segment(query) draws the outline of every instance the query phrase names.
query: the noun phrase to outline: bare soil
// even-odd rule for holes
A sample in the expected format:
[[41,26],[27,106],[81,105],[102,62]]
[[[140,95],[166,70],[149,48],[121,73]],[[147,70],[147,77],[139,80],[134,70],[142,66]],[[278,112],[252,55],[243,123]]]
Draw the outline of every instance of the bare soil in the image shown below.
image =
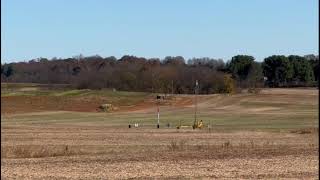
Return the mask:
[[[15,114],[35,112],[54,111],[64,111],[87,112],[97,112],[102,111],[98,108],[102,104],[111,103],[106,97],[80,97],[50,96],[6,96],[1,98],[1,112],[4,114]],[[150,97],[146,97],[145,99],[138,102],[130,106],[125,105],[116,103],[117,108],[119,109],[114,112],[118,112],[135,111],[144,110],[149,108],[155,106],[156,102],[154,98]],[[160,104],[163,105],[172,105],[176,107],[181,107],[191,105],[193,102],[192,97],[186,96],[184,97],[179,97],[172,100],[168,100],[166,104]]]

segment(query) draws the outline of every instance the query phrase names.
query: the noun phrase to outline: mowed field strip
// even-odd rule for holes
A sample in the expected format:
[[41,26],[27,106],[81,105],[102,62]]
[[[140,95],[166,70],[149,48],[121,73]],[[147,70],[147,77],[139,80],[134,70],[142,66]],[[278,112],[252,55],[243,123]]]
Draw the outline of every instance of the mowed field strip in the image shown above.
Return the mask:
[[[141,179],[214,179],[234,178],[241,179],[276,179],[283,178],[314,179],[318,177],[318,89],[264,89],[258,94],[250,94],[246,93],[230,95],[219,94],[198,96],[198,118],[204,121],[205,128],[194,130],[190,128],[180,129],[175,128],[180,122],[184,125],[192,125],[194,118],[194,108],[193,104],[194,96],[190,95],[177,95],[174,101],[160,106],[160,129],[155,129],[157,121],[155,99],[156,94],[133,92],[123,92],[107,90],[95,90],[49,89],[37,85],[22,84],[18,85],[2,85],[1,104],[1,132],[2,136],[1,151],[2,178],[9,179]],[[113,112],[98,112],[98,106],[105,103],[111,103],[120,109]],[[139,128],[128,128],[129,124],[139,123]],[[206,127],[209,123],[213,126],[210,130]],[[170,123],[170,128],[166,127],[166,123]]]

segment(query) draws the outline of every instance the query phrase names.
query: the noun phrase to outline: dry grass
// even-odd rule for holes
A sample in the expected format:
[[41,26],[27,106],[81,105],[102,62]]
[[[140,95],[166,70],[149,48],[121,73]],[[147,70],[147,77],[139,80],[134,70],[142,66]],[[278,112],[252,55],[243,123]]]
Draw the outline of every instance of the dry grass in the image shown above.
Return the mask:
[[[318,156],[318,148],[315,134],[251,132],[225,133],[211,133],[191,131],[187,132],[178,132],[174,129],[169,130],[163,129],[150,130],[144,129],[130,129],[126,128],[116,129],[112,127],[107,128],[99,126],[83,127],[51,125],[50,127],[12,126],[1,129],[3,136],[1,147],[2,165],[1,170],[4,178],[11,179],[53,179],[125,179],[129,178],[144,179],[171,179],[177,177],[184,179],[207,178],[249,178],[256,179],[258,173],[260,177],[279,178],[315,178],[317,174],[316,167]],[[239,170],[240,174],[230,170],[230,168]]]
[[168,146],[168,149],[172,151],[181,151],[186,149],[186,142],[188,141],[184,140],[176,141],[177,140],[172,140]]
[[71,148],[71,147],[67,145],[63,146],[54,146],[34,145],[18,145],[14,146],[2,146],[1,149],[1,158],[38,158],[47,157],[66,156],[79,155],[86,154],[83,152],[79,149]]
[[125,161],[149,159],[158,160],[176,160],[199,159],[197,160],[206,159],[228,159],[238,157],[258,158],[267,157],[298,155],[316,155],[318,150],[317,147],[316,142],[311,142],[302,147],[283,144],[277,144],[273,142],[266,142],[262,144],[258,144],[251,140],[245,143],[235,143],[228,140],[220,144],[211,144],[207,143],[195,145],[193,144],[189,144],[184,140],[177,141],[172,141],[167,145],[158,145],[154,147],[146,146],[136,146],[112,147],[107,148],[99,146],[82,147],[78,146],[58,145],[49,146],[39,145],[27,145],[5,146],[1,146],[1,158],[6,159],[42,158],[59,157],[77,157],[85,155],[88,156],[107,156],[115,161]]
[[319,128],[317,127],[313,127],[315,128],[307,128],[301,129],[291,130],[290,133],[305,134],[315,134],[319,133]]

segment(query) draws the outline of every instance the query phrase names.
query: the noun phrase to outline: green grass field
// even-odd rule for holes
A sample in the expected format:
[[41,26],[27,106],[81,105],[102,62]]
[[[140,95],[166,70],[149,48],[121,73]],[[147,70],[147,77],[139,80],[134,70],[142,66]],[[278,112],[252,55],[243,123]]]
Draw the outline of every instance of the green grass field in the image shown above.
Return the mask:
[[[293,129],[314,128],[318,128],[318,95],[315,90],[297,90],[291,93],[291,90],[281,89],[278,93],[270,92],[263,92],[259,94],[238,94],[229,96],[223,95],[202,95],[198,97],[199,99],[197,114],[198,119],[203,120],[206,126],[210,124],[214,130],[256,130],[283,131]],[[126,126],[133,123],[139,123],[142,127],[155,126],[157,120],[156,111],[156,105],[151,105],[140,111],[126,112],[104,113],[72,112],[56,112],[52,111],[47,113],[13,114],[6,117],[1,116],[1,123],[8,124],[22,123],[25,124],[62,124],[67,123],[92,125],[97,124],[108,126]],[[145,98],[153,96],[153,94],[140,92],[128,92],[105,90],[47,90],[42,90],[37,86],[32,84],[28,87],[38,87],[38,89],[26,90],[27,91],[20,90],[28,86],[23,85],[11,85],[12,92],[4,92],[0,97],[17,96],[51,96],[66,97],[77,99],[85,97],[106,98],[111,102],[117,104],[134,106],[136,102],[140,102]],[[182,125],[192,125],[194,118],[194,108],[192,104],[184,107],[166,106],[160,106],[160,120],[162,128],[169,122],[173,128],[181,122]],[[1,86],[5,89],[5,84]]]

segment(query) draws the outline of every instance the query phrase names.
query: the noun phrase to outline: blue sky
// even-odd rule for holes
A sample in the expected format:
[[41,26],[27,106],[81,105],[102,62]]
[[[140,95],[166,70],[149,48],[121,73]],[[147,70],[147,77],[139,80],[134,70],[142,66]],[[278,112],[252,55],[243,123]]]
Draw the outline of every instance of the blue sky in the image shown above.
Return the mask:
[[318,0],[170,0],[30,0],[26,1],[18,0],[1,0],[1,63],[28,60],[33,58],[44,57],[48,58],[57,57],[65,58],[81,54],[88,56],[98,54],[102,56],[115,56],[119,58],[125,54],[147,57],[156,57],[175,56],[180,55],[186,58],[201,57],[223,58],[225,61],[238,54],[246,54],[253,55],[259,62],[269,55],[278,54],[288,55],[293,54],[302,55],[314,53],[318,55],[318,21]]

